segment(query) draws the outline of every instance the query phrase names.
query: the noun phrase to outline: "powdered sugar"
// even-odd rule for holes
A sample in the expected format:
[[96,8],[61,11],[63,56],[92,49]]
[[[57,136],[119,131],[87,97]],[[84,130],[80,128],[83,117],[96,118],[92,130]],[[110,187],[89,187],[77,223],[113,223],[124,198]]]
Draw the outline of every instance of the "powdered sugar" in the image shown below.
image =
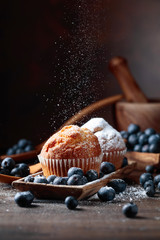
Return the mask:
[[147,198],[146,192],[145,192],[144,188],[141,188],[143,187],[136,185],[138,186],[127,186],[126,190],[124,192],[117,194],[114,200],[117,201],[122,201],[120,202],[127,201],[135,201],[135,200],[137,201],[142,199]]
[[126,147],[124,142],[120,134],[114,129],[110,126],[108,127],[106,127],[101,131],[96,132],[95,135],[96,135],[98,139],[103,152],[107,152],[106,151],[114,149],[114,150],[119,149],[117,150],[123,149],[127,148]]
[[92,118],[92,119],[85,123],[82,127],[83,128],[87,128],[94,133],[98,132],[96,131],[100,131],[102,130],[108,125],[110,125],[102,118]]
[[119,150],[126,149],[126,147],[122,137],[120,136],[122,135],[107,122],[102,118],[93,118],[90,120],[82,126],[82,128],[86,127],[87,128],[93,132],[97,137],[98,139],[103,152],[114,149],[114,150],[118,149]]
[[[122,202],[120,203],[124,202],[139,201],[142,199],[148,198],[145,191],[141,186],[137,185],[133,186],[127,186],[125,191],[121,193],[117,194],[116,195],[113,201],[111,202]],[[98,199],[98,197],[96,193],[95,195],[90,198],[90,200],[93,199]]]

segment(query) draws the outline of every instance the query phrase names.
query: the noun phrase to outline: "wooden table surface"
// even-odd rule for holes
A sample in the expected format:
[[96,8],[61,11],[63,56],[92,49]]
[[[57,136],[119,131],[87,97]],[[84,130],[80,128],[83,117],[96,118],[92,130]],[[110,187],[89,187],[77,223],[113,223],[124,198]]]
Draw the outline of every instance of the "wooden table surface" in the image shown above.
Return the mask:
[[76,210],[68,210],[63,202],[51,201],[47,200],[43,201],[35,199],[34,202],[30,208],[22,208],[17,206],[14,201],[14,196],[17,191],[13,189],[8,185],[0,183],[0,240],[10,240],[8,239],[16,240],[35,239],[39,240],[46,239],[61,239],[65,240],[72,239],[76,240],[81,239],[90,239],[94,240],[109,239],[128,239],[132,240],[139,239],[160,239],[160,193],[157,193],[156,197],[152,198],[145,197],[142,199],[138,197],[134,201],[138,206],[139,211],[137,217],[133,219],[126,218],[122,213],[122,206],[128,201],[123,197],[112,202],[108,203],[99,201],[97,197],[92,197],[91,200],[80,201]]

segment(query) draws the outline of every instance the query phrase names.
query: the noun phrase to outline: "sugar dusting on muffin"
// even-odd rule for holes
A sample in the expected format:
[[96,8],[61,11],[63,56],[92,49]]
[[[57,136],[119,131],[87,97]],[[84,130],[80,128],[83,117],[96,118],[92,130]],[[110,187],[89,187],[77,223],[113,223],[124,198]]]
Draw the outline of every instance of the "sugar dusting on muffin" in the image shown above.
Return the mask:
[[126,146],[122,137],[120,136],[122,135],[107,122],[102,118],[93,118],[90,120],[81,127],[83,128],[87,128],[93,132],[97,137],[99,141],[103,154],[103,161],[109,161],[113,163],[114,164],[116,168],[120,168],[121,166],[124,155],[126,152]]
[[117,149],[120,150],[125,148],[125,144],[122,137],[120,136],[122,135],[107,122],[102,118],[93,118],[90,120],[81,127],[83,128],[87,128],[93,132],[98,138],[100,144],[102,148],[102,150],[113,150]]

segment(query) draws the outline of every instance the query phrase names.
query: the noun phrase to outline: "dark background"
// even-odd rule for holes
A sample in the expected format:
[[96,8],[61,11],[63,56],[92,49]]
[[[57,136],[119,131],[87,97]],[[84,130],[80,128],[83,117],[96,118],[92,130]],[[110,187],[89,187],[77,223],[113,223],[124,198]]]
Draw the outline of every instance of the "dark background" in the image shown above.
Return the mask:
[[[26,138],[31,140],[37,144],[48,138],[61,124],[81,109],[93,102],[101,99],[121,92],[117,82],[108,69],[108,62],[112,57],[117,55],[124,56],[128,60],[131,70],[139,85],[148,98],[159,98],[160,92],[160,82],[159,78],[160,74],[160,1],[158,0],[86,0],[45,0],[23,1],[19,0],[11,1],[5,0],[0,2],[0,63],[0,73],[1,83],[0,106],[1,111],[0,126],[0,150],[4,149],[13,145],[21,138]],[[106,111],[109,120],[111,113]]]

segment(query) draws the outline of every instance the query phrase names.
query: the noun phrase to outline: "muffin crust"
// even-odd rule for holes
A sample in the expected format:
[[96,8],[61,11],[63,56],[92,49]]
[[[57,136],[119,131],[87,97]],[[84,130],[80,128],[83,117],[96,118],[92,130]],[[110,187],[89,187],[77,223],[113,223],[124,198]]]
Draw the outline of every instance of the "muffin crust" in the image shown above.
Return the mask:
[[100,145],[98,141],[98,139],[91,131],[86,128],[81,128],[75,125],[71,125],[63,127],[59,132],[58,132],[51,136],[44,145],[41,152],[40,156],[46,159],[68,159],[87,158],[96,157],[100,155],[101,154],[101,150]]

